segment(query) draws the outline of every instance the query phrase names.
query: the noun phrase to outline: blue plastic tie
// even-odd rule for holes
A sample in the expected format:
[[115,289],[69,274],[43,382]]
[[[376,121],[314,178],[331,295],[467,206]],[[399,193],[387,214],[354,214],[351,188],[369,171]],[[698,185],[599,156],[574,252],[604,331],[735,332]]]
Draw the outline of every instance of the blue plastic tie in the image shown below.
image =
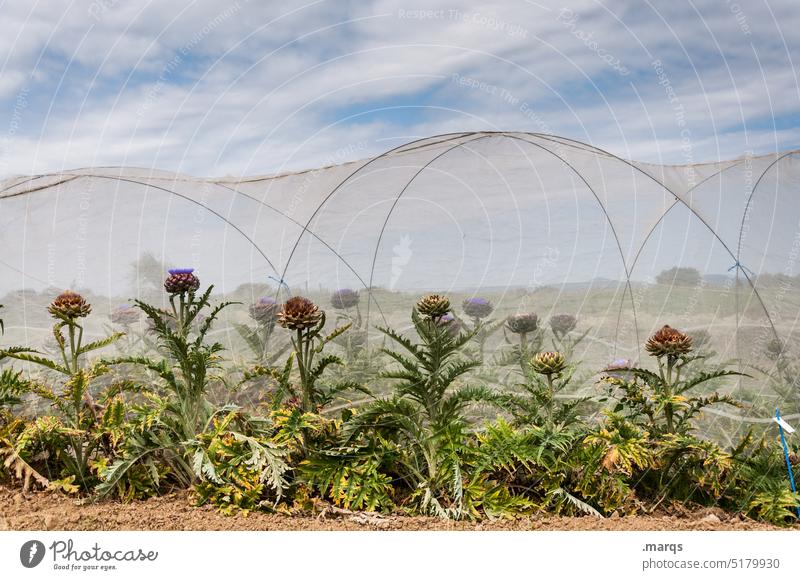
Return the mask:
[[285,286],[286,290],[290,292],[290,288],[288,285],[283,279],[283,278],[279,279],[273,276],[269,275],[267,277],[272,280],[276,281],[279,285],[280,286]]
[[[796,494],[797,492],[792,468],[789,456],[788,448],[785,437],[783,428],[780,422],[780,413],[778,408],[776,408],[776,418],[778,421],[779,430],[787,468],[789,476],[792,492]],[[796,506],[796,513],[799,520],[800,518],[800,506]]]
[[740,269],[751,276],[755,276],[754,272],[748,268],[744,266],[737,260],[729,269],[728,267],[728,272],[735,271],[733,270]]

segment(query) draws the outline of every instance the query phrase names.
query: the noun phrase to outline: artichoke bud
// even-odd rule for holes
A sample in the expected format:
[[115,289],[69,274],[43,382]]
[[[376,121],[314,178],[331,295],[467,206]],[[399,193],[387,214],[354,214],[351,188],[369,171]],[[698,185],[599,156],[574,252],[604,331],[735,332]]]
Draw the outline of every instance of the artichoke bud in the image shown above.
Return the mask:
[[692,350],[692,338],[676,329],[669,326],[665,325],[650,337],[645,345],[645,349],[651,355],[659,358],[664,356],[673,357],[690,353]]
[[416,310],[425,318],[433,320],[438,320],[450,312],[450,300],[445,296],[437,294],[431,294],[423,297],[416,304]]

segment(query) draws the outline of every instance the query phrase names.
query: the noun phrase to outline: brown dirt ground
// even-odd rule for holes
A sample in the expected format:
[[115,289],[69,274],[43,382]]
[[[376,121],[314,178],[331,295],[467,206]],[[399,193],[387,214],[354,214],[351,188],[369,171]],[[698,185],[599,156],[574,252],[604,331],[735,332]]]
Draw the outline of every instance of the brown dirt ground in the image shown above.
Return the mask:
[[601,519],[592,517],[551,517],[547,516],[477,522],[451,522],[428,517],[388,516],[372,516],[368,514],[324,514],[320,516],[299,516],[259,513],[245,515],[225,516],[208,506],[194,507],[187,492],[177,493],[154,499],[124,503],[116,501],[80,502],[60,494],[45,492],[25,492],[0,485],[0,530],[282,530],[360,530],[467,530],[471,531],[486,530],[612,530],[635,531],[660,530],[773,530],[778,528],[715,509],[690,510],[678,508],[657,515],[613,517]]

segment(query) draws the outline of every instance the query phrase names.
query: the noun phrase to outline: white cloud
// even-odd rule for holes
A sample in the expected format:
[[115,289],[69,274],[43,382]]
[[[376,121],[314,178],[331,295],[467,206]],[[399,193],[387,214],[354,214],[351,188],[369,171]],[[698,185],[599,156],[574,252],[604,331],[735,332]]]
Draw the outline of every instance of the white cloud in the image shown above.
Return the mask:
[[[683,133],[688,129],[694,162],[739,154],[750,147],[760,150],[798,145],[796,135],[782,125],[776,133],[763,121],[797,114],[800,91],[793,61],[800,60],[795,33],[800,17],[789,0],[740,6],[708,0],[692,3],[573,2],[567,15],[558,3],[460,2],[457,13],[445,2],[412,5],[402,0],[363,2],[319,1],[306,5],[245,2],[150,3],[137,5],[102,0],[75,3],[63,14],[42,3],[5,8],[0,30],[0,54],[8,54],[0,72],[0,96],[8,120],[1,126],[0,173],[30,173],[77,166],[133,164],[198,174],[255,173],[323,164],[345,148],[355,157],[376,153],[406,136],[470,129],[546,130],[595,143],[627,157],[674,162],[685,161]],[[661,84],[651,62],[660,59],[671,91]],[[377,113],[372,109],[416,104],[423,108]],[[455,74],[484,84],[472,89],[453,81]],[[20,91],[30,91],[26,108],[14,107]],[[414,13],[422,5],[431,13]]]

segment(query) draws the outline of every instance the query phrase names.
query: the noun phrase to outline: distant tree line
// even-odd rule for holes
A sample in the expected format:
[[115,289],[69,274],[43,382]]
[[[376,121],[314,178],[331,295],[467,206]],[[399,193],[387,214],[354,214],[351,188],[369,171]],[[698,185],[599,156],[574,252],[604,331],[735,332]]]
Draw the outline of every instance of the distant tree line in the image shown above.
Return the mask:
[[700,284],[702,279],[700,272],[697,269],[689,267],[673,267],[659,273],[656,277],[656,283],[673,286],[696,286]]

